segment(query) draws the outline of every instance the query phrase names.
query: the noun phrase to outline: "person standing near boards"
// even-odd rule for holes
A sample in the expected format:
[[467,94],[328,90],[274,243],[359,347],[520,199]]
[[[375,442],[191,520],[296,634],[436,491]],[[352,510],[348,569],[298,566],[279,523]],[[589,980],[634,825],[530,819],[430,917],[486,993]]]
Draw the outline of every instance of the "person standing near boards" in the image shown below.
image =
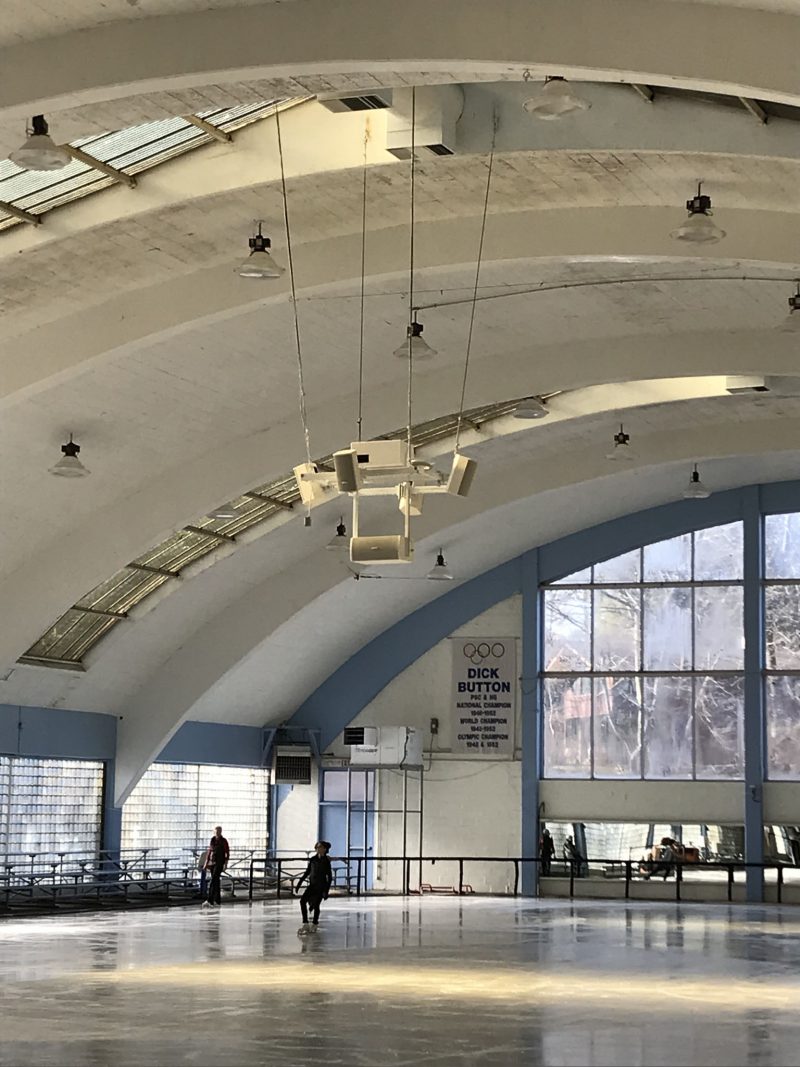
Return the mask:
[[[316,932],[318,927],[321,901],[328,898],[333,878],[330,860],[328,856],[331,846],[328,841],[318,841],[315,846],[315,855],[311,857],[306,870],[297,883],[296,889],[299,890],[304,881],[308,879],[308,886],[300,898],[302,924],[298,931],[298,936],[304,936],[312,932]],[[308,910],[310,906],[313,922],[308,922]]]
[[222,826],[216,826],[214,835],[211,839],[207,855],[206,865],[210,872],[210,883],[207,901],[202,905],[206,907],[212,907],[221,905],[221,875],[228,865],[230,851],[228,842],[222,835]]
[[542,876],[546,877],[550,875],[551,871],[551,863],[555,855],[555,847],[553,839],[547,827],[544,827],[540,841],[540,850],[541,872]]

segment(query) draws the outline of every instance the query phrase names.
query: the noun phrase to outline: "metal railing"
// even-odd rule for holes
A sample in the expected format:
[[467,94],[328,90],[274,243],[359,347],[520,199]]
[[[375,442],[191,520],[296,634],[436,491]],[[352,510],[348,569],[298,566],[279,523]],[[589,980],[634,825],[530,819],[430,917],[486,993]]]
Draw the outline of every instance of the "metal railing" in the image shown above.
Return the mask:
[[[540,879],[569,879],[568,894],[570,898],[580,897],[580,883],[615,878],[624,882],[624,899],[631,899],[631,885],[646,884],[645,871],[640,871],[641,861],[598,858],[544,861],[550,873],[542,875],[543,862],[540,857],[452,856],[359,856],[331,857],[341,875],[333,888],[344,888],[348,895],[418,895],[428,883],[422,881],[422,865],[444,863],[457,865],[457,879],[451,886],[429,887],[434,890],[450,892],[454,895],[466,895],[474,892],[470,881],[470,865],[487,864],[504,865],[512,876],[507,892],[490,894],[516,897],[520,895],[522,872],[526,865],[536,866]],[[784,871],[800,872],[797,866],[777,860],[755,863],[732,859],[686,862],[673,860],[661,865],[668,867],[665,878],[674,876],[675,900],[681,902],[685,871],[709,870],[724,873],[727,887],[727,901],[734,901],[735,874],[755,870],[776,872],[776,901],[783,903]],[[273,889],[276,897],[292,896],[307,863],[307,857],[299,855],[252,857],[250,864],[248,896],[252,901],[257,889],[268,892]],[[368,888],[368,864],[398,863],[402,865],[402,884],[395,890]],[[419,873],[417,888],[412,888],[412,874],[416,867]],[[693,883],[701,885],[719,884],[707,881]]]
[[[32,852],[6,856],[0,863],[0,909],[10,911],[19,909],[32,910],[91,903],[97,906],[106,903],[119,905],[169,903],[192,899],[199,894],[200,873],[198,866],[203,849],[184,849],[175,854],[163,854],[156,847],[92,853],[78,852]],[[233,896],[248,886],[250,866],[254,850],[232,852],[225,879],[225,886]]]

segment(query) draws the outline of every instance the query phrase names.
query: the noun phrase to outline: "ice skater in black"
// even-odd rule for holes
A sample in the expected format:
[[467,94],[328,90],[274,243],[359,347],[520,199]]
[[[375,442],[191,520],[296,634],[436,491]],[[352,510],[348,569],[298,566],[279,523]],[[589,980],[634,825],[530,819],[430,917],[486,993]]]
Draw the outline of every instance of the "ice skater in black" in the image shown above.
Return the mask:
[[[299,880],[296,888],[299,890],[303,882],[307,879],[309,884],[300,899],[302,925],[297,933],[302,936],[318,927],[321,901],[328,897],[333,878],[331,864],[328,856],[331,846],[330,842],[320,841],[315,844],[315,854],[310,860],[306,870]],[[308,920],[308,910],[310,906],[312,913],[312,924]]]

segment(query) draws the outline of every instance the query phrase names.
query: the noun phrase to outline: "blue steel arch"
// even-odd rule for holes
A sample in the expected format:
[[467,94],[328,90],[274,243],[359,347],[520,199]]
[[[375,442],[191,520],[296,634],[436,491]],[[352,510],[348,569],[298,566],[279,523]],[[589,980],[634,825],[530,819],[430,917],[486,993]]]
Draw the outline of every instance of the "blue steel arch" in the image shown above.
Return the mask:
[[[531,683],[522,686],[522,854],[533,857],[538,843],[538,786],[540,759],[537,680],[540,668],[540,585],[637,547],[706,527],[738,521],[744,522],[745,648],[745,704],[754,710],[745,723],[745,795],[744,800],[746,859],[756,862],[762,859],[763,714],[762,683],[762,628],[760,587],[763,559],[761,516],[800,510],[800,480],[727,490],[702,500],[672,502],[605,522],[534,548],[452,590],[394,624],[364,646],[314,691],[290,718],[289,725],[318,730],[323,750],[393,679],[454,630],[513,594],[522,594],[522,677]],[[748,898],[760,899],[761,881],[756,870],[748,873]],[[523,880],[523,892],[536,892],[533,872]]]

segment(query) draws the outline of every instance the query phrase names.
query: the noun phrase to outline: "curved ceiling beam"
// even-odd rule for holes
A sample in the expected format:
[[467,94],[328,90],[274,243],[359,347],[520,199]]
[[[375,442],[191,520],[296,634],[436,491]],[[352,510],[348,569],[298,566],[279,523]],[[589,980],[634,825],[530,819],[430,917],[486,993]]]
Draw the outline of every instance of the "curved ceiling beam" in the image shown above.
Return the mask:
[[[240,314],[255,307],[288,297],[288,277],[264,284],[240,278],[227,263],[136,290],[134,305],[130,291],[23,333],[0,340],[0,407],[89,368],[93,361],[130,351],[143,343],[151,343]],[[670,258],[687,251],[668,237],[683,215],[668,207],[615,207],[529,208],[490,216],[484,251],[484,264],[528,260],[534,250],[538,258]],[[800,211],[726,209],[725,259],[795,265],[800,247]],[[361,252],[361,237],[354,234],[301,245],[295,252],[296,273],[305,291],[350,280],[355,293]],[[480,218],[465,216],[417,225],[417,270],[459,267],[473,262]],[[369,236],[369,273],[372,278],[406,273],[407,227],[388,227]]]
[[59,36],[13,45],[0,51],[3,86],[0,116],[24,119],[30,115],[168,89],[318,73],[372,74],[428,71],[442,79],[467,71],[490,76],[519,75],[525,67],[539,73],[684,86],[788,102],[798,101],[797,70],[800,22],[792,15],[689,2],[643,3],[638,0],[505,0],[500,10],[482,0],[406,0],[399,18],[396,4],[387,0],[351,0],[333,5],[324,0],[308,0],[301,4],[266,4],[110,23]]
[[[224,680],[226,689],[236,689],[234,671],[245,662],[257,662],[262,725],[282,722],[349,655],[315,629],[313,669],[309,669],[307,639],[297,638],[295,618],[304,617],[300,630],[307,634],[312,615],[320,616],[324,597],[338,586],[346,598],[324,614],[350,640],[383,631],[400,617],[443,591],[426,583],[344,582],[323,551],[315,551],[296,564],[258,584],[185,639],[119,711],[116,802],[122,803],[140,776],[204,694]],[[484,483],[480,498],[466,500],[458,529],[433,533],[438,517],[432,517],[425,523],[431,545],[443,537],[451,544],[456,540],[466,579],[553,537],[538,532],[558,528],[560,536],[585,527],[595,513],[606,518],[678,496],[681,482],[674,475],[675,461],[689,463],[697,456],[731,457],[758,456],[796,448],[800,419],[780,418],[733,422],[724,416],[722,421],[704,419],[683,427],[680,434],[670,428],[638,437],[639,461],[617,476],[603,478],[604,493],[586,495],[586,485],[609,470],[597,445],[580,440],[546,456],[511,454],[504,467],[492,471],[491,484]],[[616,479],[628,482],[645,468],[649,477],[637,479],[639,490],[628,489],[628,500],[645,499],[645,505],[621,507],[611,491]],[[731,474],[728,486],[752,479],[751,471],[743,463]],[[497,509],[512,505],[528,518],[498,519]],[[667,464],[671,469],[668,489],[656,476]],[[546,501],[547,520],[535,519],[539,500]],[[511,537],[498,537],[498,522],[510,525]],[[578,506],[570,489],[581,488],[583,504]],[[570,500],[568,508],[558,502],[562,490]],[[468,527],[470,532],[459,540],[456,531]],[[222,697],[210,701],[220,707]]]

